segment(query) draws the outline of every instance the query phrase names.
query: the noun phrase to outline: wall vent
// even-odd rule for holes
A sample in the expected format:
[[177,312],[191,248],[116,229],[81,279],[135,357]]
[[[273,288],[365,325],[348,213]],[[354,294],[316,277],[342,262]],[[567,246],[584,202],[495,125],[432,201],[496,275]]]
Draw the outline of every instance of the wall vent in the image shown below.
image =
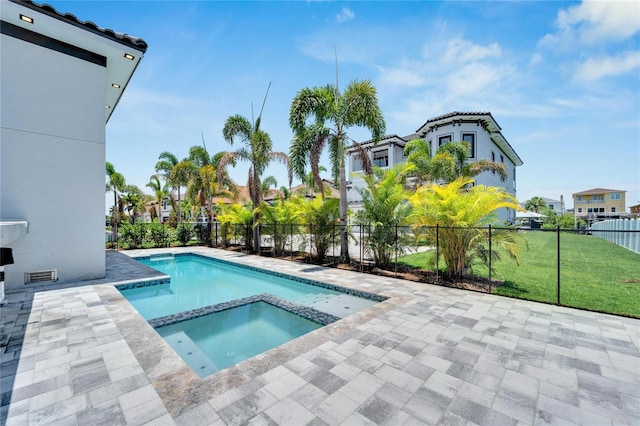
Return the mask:
[[25,272],[25,284],[37,283],[51,281],[57,281],[57,270],[53,269],[54,270],[48,270],[29,272]]

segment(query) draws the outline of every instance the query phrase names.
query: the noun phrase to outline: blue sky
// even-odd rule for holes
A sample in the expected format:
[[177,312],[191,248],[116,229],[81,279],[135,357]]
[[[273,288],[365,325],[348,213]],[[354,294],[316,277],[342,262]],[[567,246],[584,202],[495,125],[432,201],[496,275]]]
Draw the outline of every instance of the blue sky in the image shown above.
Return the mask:
[[[48,1],[61,12],[72,12],[80,19],[143,38],[150,46],[107,126],[107,157],[130,183],[145,188],[160,152],[168,150],[183,158],[191,146],[200,144],[202,131],[210,153],[231,149],[221,136],[224,120],[235,113],[251,118],[252,105],[257,115],[268,84],[272,83],[261,127],[271,135],[275,150],[288,152],[292,135],[287,119],[291,101],[299,89],[335,82],[334,46],[339,60],[339,80],[342,87],[354,79],[369,79],[376,86],[389,133],[410,134],[429,118],[452,111],[490,111],[501,126],[503,134],[524,161],[517,174],[517,197],[521,202],[535,196],[559,199],[561,194],[572,208],[571,194],[597,187],[626,190],[627,207],[640,202],[640,3],[632,1],[586,2],[471,1],[367,2],[292,1],[288,2],[146,1]],[[241,163],[230,173],[238,184],[245,184],[248,165]],[[281,165],[273,165],[265,175],[275,175],[280,185],[286,185],[286,174]],[[370,137],[363,129],[352,129],[349,135],[358,141]]]

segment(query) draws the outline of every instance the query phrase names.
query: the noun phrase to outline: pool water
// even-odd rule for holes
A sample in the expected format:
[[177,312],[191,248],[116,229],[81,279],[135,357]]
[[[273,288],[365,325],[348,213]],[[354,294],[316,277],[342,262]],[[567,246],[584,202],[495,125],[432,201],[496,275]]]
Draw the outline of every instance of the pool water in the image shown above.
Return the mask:
[[233,265],[197,255],[181,255],[155,259],[151,258],[135,259],[172,277],[170,285],[158,285],[120,290],[125,297],[138,311],[147,320],[243,298],[263,293],[269,293],[286,300],[299,304],[312,307],[342,317],[349,315],[378,302],[346,294],[340,292]]
[[156,330],[201,378],[247,359],[302,335],[321,327],[320,324],[264,302],[255,302],[174,324],[157,328]]

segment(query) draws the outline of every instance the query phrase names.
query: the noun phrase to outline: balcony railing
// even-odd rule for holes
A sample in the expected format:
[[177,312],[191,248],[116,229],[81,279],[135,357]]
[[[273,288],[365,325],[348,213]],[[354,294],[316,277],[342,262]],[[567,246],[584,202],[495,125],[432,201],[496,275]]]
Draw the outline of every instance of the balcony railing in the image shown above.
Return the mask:
[[576,201],[576,204],[605,204],[605,200],[583,200],[581,201]]

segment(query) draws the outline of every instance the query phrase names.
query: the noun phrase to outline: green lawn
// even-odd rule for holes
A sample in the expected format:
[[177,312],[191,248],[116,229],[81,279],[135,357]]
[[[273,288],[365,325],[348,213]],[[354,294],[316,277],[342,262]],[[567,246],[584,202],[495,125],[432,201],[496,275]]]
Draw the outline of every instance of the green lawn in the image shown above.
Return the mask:
[[[561,283],[560,300],[563,305],[640,317],[640,255],[596,237],[566,233],[560,233],[561,262]],[[495,289],[494,293],[526,299],[555,303],[557,299],[557,234],[553,232],[530,231],[517,233],[522,245],[519,266],[505,255],[502,259],[494,264],[493,280],[505,281],[503,285]],[[426,267],[426,254],[415,254],[401,258],[399,262],[418,267]],[[488,276],[488,268],[477,265],[473,270],[477,275]]]

